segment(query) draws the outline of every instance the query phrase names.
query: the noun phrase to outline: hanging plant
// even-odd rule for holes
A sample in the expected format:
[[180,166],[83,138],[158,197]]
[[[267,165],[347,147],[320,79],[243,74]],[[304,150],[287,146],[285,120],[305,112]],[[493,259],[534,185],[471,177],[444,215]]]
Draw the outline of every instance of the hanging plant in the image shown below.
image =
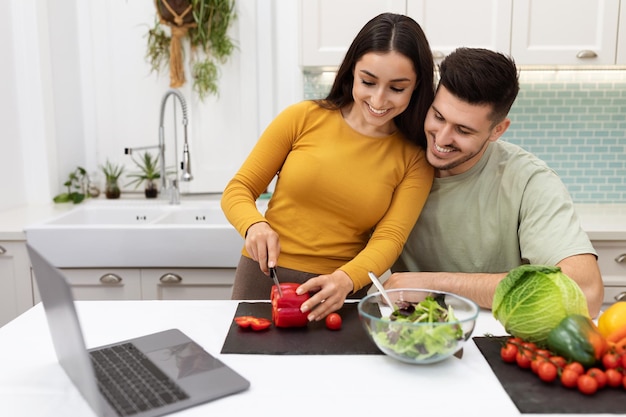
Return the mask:
[[155,25],[147,34],[148,41],[146,57],[153,71],[158,73],[169,66],[170,80],[170,87],[175,88],[181,87],[186,82],[183,64],[183,41],[189,44],[189,60],[193,81],[193,87],[202,101],[208,95],[218,95],[219,64],[224,64],[235,48],[235,44],[227,33],[232,22],[236,19],[235,0],[155,0],[157,13]]

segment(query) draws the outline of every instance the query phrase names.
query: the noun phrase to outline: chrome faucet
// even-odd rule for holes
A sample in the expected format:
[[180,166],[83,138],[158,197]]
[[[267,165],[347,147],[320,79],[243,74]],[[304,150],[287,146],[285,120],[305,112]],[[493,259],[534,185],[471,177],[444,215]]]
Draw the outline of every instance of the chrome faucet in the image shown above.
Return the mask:
[[[180,204],[180,193],[178,177],[171,180],[169,185],[166,177],[165,156],[164,119],[164,114],[167,101],[170,96],[178,98],[183,113],[182,120],[184,131],[183,155],[180,168],[183,172],[180,180],[187,182],[193,179],[190,167],[190,158],[188,142],[187,128],[188,122],[186,101],[181,93],[175,89],[171,89],[166,92],[161,101],[159,125],[159,138],[158,145],[154,146],[147,146],[131,148],[125,148],[125,154],[130,154],[135,150],[142,150],[154,148],[158,148],[159,152],[160,165],[161,189],[165,191],[169,196],[170,200],[170,204]],[[175,153],[178,148],[176,130],[174,130],[174,147]],[[174,104],[174,120],[176,120],[176,107]],[[176,155],[175,160],[175,166],[178,167],[178,158]]]

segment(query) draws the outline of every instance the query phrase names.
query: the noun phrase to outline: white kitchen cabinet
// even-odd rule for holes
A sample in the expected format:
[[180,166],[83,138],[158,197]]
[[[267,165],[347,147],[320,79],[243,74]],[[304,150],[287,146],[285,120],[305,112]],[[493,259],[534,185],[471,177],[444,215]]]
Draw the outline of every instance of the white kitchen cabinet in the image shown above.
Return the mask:
[[460,46],[485,48],[509,54],[510,44],[512,0],[408,0],[406,14],[416,20],[421,26],[428,38],[434,58],[438,61]]
[[372,1],[348,0],[339,2],[328,0],[300,0],[301,62],[302,66],[337,67],[341,62],[349,45],[365,22],[379,13],[387,11],[409,15],[421,25],[429,41],[435,59],[439,60],[456,48],[461,46],[486,48],[512,55],[518,65],[607,65],[626,64],[626,36],[622,35],[623,41],[619,42],[618,28],[626,34],[626,10],[620,10],[620,0],[440,0]]
[[[62,268],[63,272],[69,281],[75,298],[79,300],[136,300],[225,299],[230,299],[235,272],[235,268],[204,268],[198,269],[174,268]],[[40,301],[39,294],[35,293],[35,303]]]
[[605,287],[604,302],[605,307],[617,301],[626,301],[626,241],[602,241],[596,240],[592,242],[598,254],[598,261]]
[[350,44],[358,32],[367,21],[382,12],[389,12],[405,14],[415,19],[420,25],[428,38],[435,58],[440,59],[458,46],[482,47],[509,53],[512,0],[456,0],[360,1],[303,0],[301,4],[301,35],[302,46],[301,65],[306,66],[339,66]]
[[626,0],[622,0],[622,6],[620,11],[619,22],[617,51],[617,55],[616,60],[617,65],[626,65]]
[[[71,286],[74,297],[79,300],[139,300],[142,298],[141,289],[141,270],[130,268],[119,269],[107,268],[62,268],[61,270],[68,280]],[[35,303],[40,301],[38,290],[35,294]]]
[[141,275],[140,270],[134,269],[121,269],[117,270],[103,269],[62,269],[70,283],[75,298],[82,300],[137,300],[141,299]]
[[616,61],[616,48],[618,35],[618,21],[620,10],[620,0],[513,0],[513,19],[511,37],[511,54],[519,65],[613,65]]
[[24,241],[0,241],[0,326],[4,325],[23,312],[33,306],[33,296],[30,263],[28,255]]
[[155,269],[141,269],[142,289],[142,298],[152,300],[179,300],[184,299],[188,300],[209,299],[230,299],[235,273],[235,268],[177,269]]
[[405,0],[369,0],[347,1],[325,0],[304,0],[300,2],[301,52],[300,61],[302,66],[327,66],[338,67],[341,63],[349,46],[361,28],[373,17],[383,12],[405,13],[406,7]]

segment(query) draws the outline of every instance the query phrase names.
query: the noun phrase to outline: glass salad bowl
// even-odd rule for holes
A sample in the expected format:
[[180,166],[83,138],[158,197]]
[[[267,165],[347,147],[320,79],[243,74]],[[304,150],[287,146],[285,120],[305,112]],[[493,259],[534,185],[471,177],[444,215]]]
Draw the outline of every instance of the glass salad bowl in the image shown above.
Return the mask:
[[461,349],[472,334],[480,308],[476,303],[468,299],[451,293],[422,289],[393,289],[386,292],[394,306],[390,306],[380,292],[369,294],[358,302],[358,312],[360,320],[369,336],[382,352],[398,360],[413,364],[431,364],[447,359]]

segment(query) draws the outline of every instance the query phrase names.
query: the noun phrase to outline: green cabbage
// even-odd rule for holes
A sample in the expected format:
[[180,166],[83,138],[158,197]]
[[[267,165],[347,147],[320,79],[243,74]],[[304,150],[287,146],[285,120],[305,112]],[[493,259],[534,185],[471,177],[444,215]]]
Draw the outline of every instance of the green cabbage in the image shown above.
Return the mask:
[[554,328],[567,316],[571,314],[579,314],[589,317],[587,302],[585,296],[576,282],[563,273],[559,267],[536,265],[523,265],[511,270],[508,274],[497,286],[494,297],[492,307],[493,316],[501,323],[510,335],[522,338],[523,340],[538,343],[545,343],[549,332]]

